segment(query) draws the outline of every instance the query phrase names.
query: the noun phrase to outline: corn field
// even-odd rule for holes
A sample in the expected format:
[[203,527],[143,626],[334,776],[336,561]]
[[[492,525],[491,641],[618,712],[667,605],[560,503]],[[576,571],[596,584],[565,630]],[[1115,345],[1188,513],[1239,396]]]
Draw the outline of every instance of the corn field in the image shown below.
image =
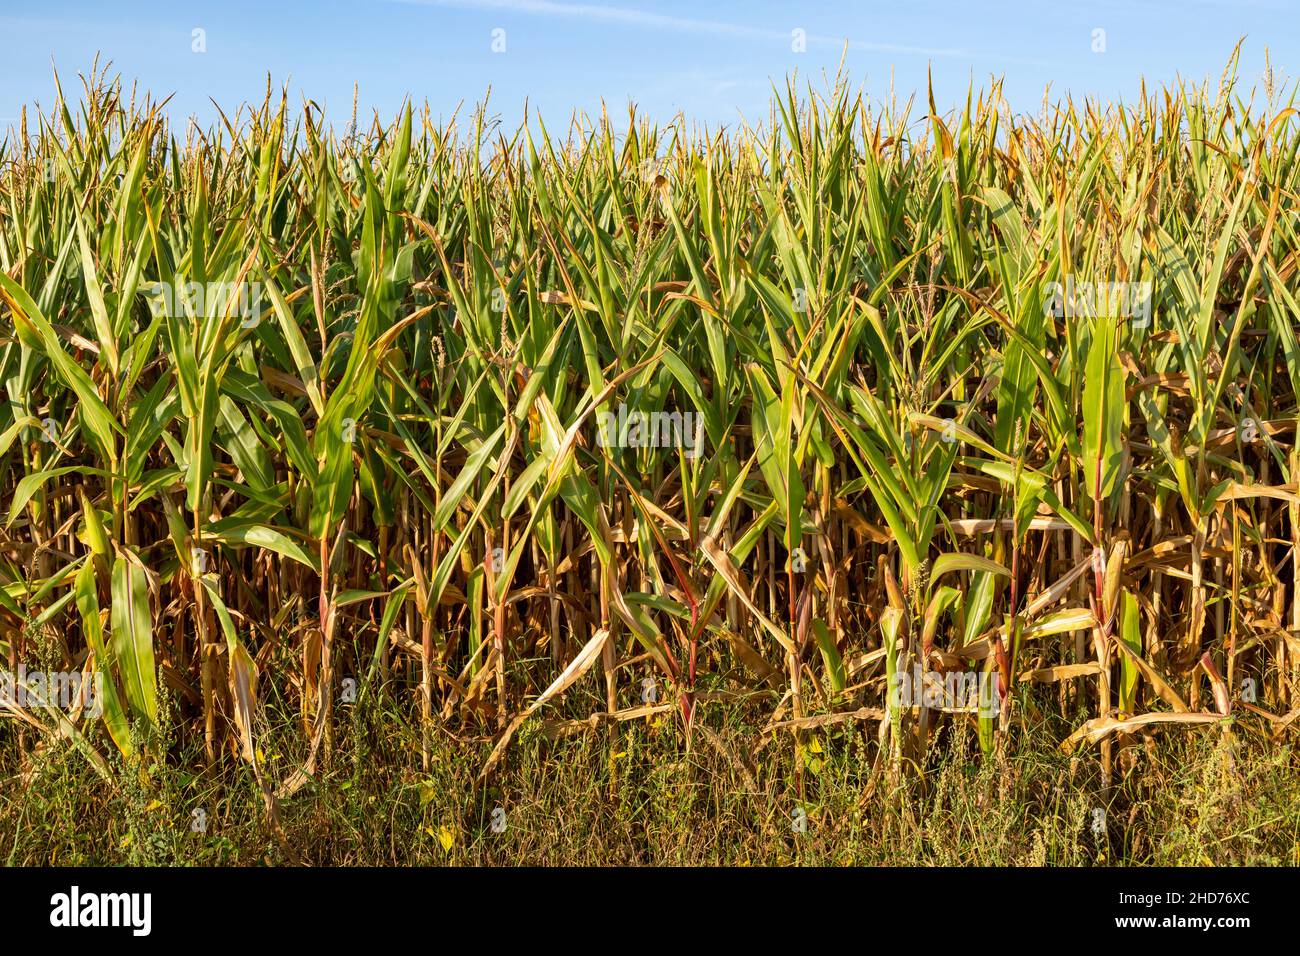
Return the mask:
[[[341,713],[384,696],[404,703],[428,742],[444,732],[481,740],[484,776],[508,758],[510,740],[528,720],[577,729],[651,717],[674,722],[688,747],[701,701],[741,699],[795,740],[831,723],[859,722],[877,739],[882,762],[921,768],[949,725],[969,723],[987,755],[1031,715],[1053,714],[1071,730],[1055,741],[1122,773],[1124,750],[1153,735],[1227,730],[1282,737],[1300,712],[1300,498],[1297,494],[1300,131],[1292,90],[1244,89],[1231,67],[1219,83],[1157,89],[1126,105],[1068,102],[1014,115],[996,84],[943,114],[933,101],[873,103],[840,81],[819,92],[788,82],[761,123],[715,132],[628,116],[575,117],[557,134],[536,117],[509,131],[481,110],[440,123],[419,109],[338,130],[276,91],[207,127],[173,128],[162,104],[94,70],[47,114],[26,115],[0,146],[0,649],[9,667],[97,674],[99,707],[12,706],[2,711],[27,758],[70,744],[98,768],[153,752],[161,698],[170,697],[209,761],[249,760],[268,795],[290,793],[328,760]],[[292,772],[271,773],[259,760],[260,713],[270,694],[291,701],[308,758]],[[915,674],[926,689],[968,674],[993,687],[992,707],[963,708],[941,693],[910,701],[893,692]]]

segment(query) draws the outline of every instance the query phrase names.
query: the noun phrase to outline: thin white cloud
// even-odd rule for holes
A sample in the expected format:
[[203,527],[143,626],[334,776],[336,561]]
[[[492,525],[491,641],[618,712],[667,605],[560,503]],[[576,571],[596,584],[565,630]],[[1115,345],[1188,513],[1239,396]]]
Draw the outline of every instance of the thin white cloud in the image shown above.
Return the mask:
[[[666,15],[632,8],[580,3],[557,2],[553,0],[389,0],[405,4],[574,19],[690,34],[770,41],[791,41],[791,32],[718,21]],[[830,46],[839,49],[847,43],[849,50],[937,57],[970,58],[971,52],[959,49],[940,48],[851,40],[845,38],[809,33],[805,39],[809,45]]]

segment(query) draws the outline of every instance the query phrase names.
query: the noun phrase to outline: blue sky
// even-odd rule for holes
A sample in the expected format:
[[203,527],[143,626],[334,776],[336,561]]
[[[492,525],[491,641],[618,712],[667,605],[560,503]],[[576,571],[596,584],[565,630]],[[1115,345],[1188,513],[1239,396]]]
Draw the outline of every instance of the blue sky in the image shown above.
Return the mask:
[[[764,119],[772,82],[795,70],[812,81],[835,71],[847,39],[849,75],[873,96],[884,95],[892,82],[901,95],[924,90],[929,67],[941,110],[961,103],[969,83],[987,86],[990,76],[1005,76],[1005,93],[1015,109],[1036,110],[1049,83],[1054,95],[1133,96],[1143,75],[1151,83],[1219,76],[1236,41],[1244,36],[1241,76],[1252,82],[1262,74],[1266,44],[1280,77],[1300,77],[1300,0],[1091,0],[1087,2],[978,0],[810,0],[800,3],[759,0],[590,0],[351,0],[347,2],[118,2],[55,0],[26,4],[4,0],[0,14],[0,126],[8,127],[25,104],[53,102],[52,60],[71,91],[98,51],[124,79],[159,95],[174,95],[169,109],[175,118],[214,116],[209,97],[226,107],[263,95],[268,70],[277,86],[287,83],[294,99],[313,98],[338,122],[350,115],[354,80],[360,85],[361,108],[390,116],[408,95],[446,117],[462,101],[472,106],[492,86],[492,110],[510,123],[520,118],[525,99],[555,126],[575,108],[595,112],[603,97],[612,111],[624,112],[629,101],[665,122],[678,111],[711,126]],[[792,30],[806,31],[806,51],[792,51]],[[203,29],[207,52],[194,52],[193,30]],[[504,30],[504,52],[493,52],[493,30]],[[1093,52],[1095,30],[1104,30],[1104,52]]]

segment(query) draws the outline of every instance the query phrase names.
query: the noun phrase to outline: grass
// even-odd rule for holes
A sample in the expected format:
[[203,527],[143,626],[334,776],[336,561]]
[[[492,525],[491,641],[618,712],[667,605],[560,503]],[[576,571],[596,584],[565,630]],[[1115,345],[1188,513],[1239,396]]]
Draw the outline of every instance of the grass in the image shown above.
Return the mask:
[[[1011,113],[995,84],[957,111],[866,101],[841,80],[825,91],[776,90],[764,123],[714,134],[631,115],[504,130],[482,111],[441,125],[414,108],[339,132],[275,95],[178,136],[159,104],[98,70],[0,145],[0,490],[0,650],[10,671],[76,672],[101,680],[102,717],[60,706],[0,706],[7,771],[27,783],[78,778],[86,790],[18,804],[13,860],[52,854],[57,826],[101,799],[127,808],[105,852],[176,858],[174,815],[205,793],[222,828],[211,849],[241,859],[391,860],[396,833],[422,833],[456,859],[523,859],[565,839],[551,812],[584,806],[571,852],[620,860],[781,859],[781,846],[814,859],[1078,862],[1096,857],[1077,813],[1107,808],[1105,861],[1181,857],[1293,861],[1293,808],[1273,787],[1292,770],[1300,652],[1300,500],[1296,480],[1300,380],[1296,90],[1240,88],[1233,59],[1219,83],[1151,91],[1133,104],[1062,103],[1033,118]],[[979,710],[892,692],[912,674],[986,690]],[[521,821],[514,849],[477,837],[492,794],[512,788]],[[797,805],[815,825],[798,845],[781,830]],[[1191,824],[1169,783],[1196,776]],[[1260,807],[1234,803],[1239,792],[1274,794]],[[961,838],[930,847],[939,819]],[[630,413],[653,431],[608,429]]]
[[[279,807],[279,820],[297,861],[323,865],[895,865],[942,866],[1107,865],[1296,865],[1300,858],[1300,795],[1294,786],[1294,753],[1290,745],[1263,752],[1217,733],[1169,740],[1142,753],[1120,787],[1104,790],[1095,762],[1073,760],[1053,748],[1034,745],[1048,733],[1017,735],[1003,761],[973,761],[974,738],[947,752],[922,779],[906,778],[892,784],[872,770],[873,736],[848,727],[821,737],[815,779],[817,798],[801,805],[795,788],[793,744],[779,740],[749,759],[757,733],[736,714],[710,706],[699,719],[715,726],[716,741],[683,752],[670,723],[636,723],[612,732],[559,739],[525,732],[500,778],[486,789],[475,778],[486,744],[439,736],[428,771],[421,769],[419,729],[402,707],[358,713],[341,727],[331,770]],[[10,865],[283,865],[291,859],[268,828],[258,784],[246,765],[233,764],[220,773],[184,771],[202,760],[199,747],[140,779],[124,773],[121,793],[106,784],[71,750],[45,768],[37,789],[7,788],[0,800],[0,856]],[[266,734],[268,767],[300,759],[302,743],[290,717]],[[206,832],[192,833],[193,811],[205,810]],[[1094,809],[1106,810],[1103,833],[1094,832]],[[807,831],[793,830],[799,806],[805,807]],[[504,830],[493,831],[493,810],[503,810]]]

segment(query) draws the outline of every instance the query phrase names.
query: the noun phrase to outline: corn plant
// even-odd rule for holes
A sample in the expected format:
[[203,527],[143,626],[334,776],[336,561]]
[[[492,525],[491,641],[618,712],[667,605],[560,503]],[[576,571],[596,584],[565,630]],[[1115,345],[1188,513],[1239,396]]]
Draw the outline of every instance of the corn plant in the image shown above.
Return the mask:
[[[717,135],[636,115],[503,130],[481,111],[440,126],[413,105],[340,138],[310,102],[297,114],[277,95],[178,136],[161,105],[94,71],[78,96],[28,118],[0,144],[0,480],[8,500],[0,546],[0,646],[12,670],[49,647],[60,666],[102,676],[102,715],[12,708],[28,750],[69,737],[101,766],[105,749],[154,757],[162,685],[214,763],[226,752],[258,765],[259,710],[271,687],[299,708],[308,761],[265,791],[292,792],[329,756],[344,682],[360,685],[357,707],[384,695],[408,702],[428,744],[436,733],[481,734],[489,773],[528,718],[578,729],[669,713],[686,744],[711,700],[739,695],[797,740],[831,722],[868,721],[894,767],[920,767],[943,726],[970,722],[989,755],[1028,712],[1056,714],[1064,747],[1100,742],[1103,765],[1159,728],[1253,723],[1280,735],[1293,723],[1300,661],[1300,502],[1294,477],[1299,376],[1295,93],[1242,91],[1233,62],[1218,87],[1178,85],[1122,105],[1064,102],[1032,118],[1012,113],[995,85],[953,112],[871,103],[839,80],[828,90],[776,89],[767,123]],[[963,673],[994,684],[993,707],[975,710],[945,697],[905,702],[894,691],[913,672],[926,687]]]

